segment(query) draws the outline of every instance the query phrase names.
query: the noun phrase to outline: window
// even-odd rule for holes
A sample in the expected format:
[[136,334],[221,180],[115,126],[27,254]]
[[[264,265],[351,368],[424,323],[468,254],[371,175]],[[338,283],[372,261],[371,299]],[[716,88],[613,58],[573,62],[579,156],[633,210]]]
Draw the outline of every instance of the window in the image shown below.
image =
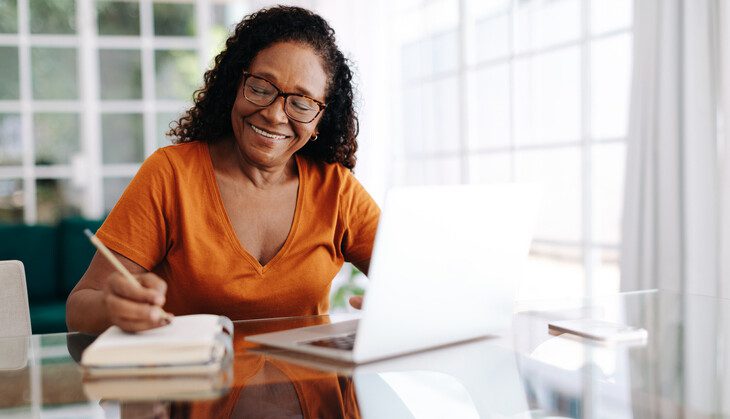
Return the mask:
[[396,184],[479,183],[514,181],[540,181],[546,188],[520,298],[544,298],[551,295],[590,294],[617,291],[624,160],[630,87],[632,6],[629,0],[436,0],[424,2],[406,2],[393,7],[392,17],[397,20],[397,36],[400,46],[400,113],[396,129],[403,141],[395,158]]
[[145,157],[170,140],[163,136],[172,121],[191,104],[192,94],[202,81],[203,71],[227,34],[226,9],[231,6],[222,3],[186,1],[72,0],[9,0],[0,2],[0,168],[0,222],[53,223],[63,216],[81,214],[90,217],[100,217],[112,207]]

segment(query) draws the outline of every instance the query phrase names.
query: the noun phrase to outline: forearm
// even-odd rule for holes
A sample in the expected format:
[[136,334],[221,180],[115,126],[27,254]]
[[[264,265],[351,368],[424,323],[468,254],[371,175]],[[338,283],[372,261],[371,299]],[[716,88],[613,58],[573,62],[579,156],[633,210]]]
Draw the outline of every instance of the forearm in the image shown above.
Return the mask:
[[91,334],[99,334],[111,326],[111,321],[106,306],[103,301],[104,295],[103,291],[89,288],[74,291],[69,295],[66,305],[66,321],[69,331],[78,331]]

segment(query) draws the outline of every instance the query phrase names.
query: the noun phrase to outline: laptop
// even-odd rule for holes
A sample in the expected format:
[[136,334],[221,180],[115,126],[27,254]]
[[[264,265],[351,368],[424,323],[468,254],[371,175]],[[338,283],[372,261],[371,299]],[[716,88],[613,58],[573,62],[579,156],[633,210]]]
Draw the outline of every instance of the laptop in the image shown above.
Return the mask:
[[378,227],[369,272],[370,283],[364,300],[360,319],[249,336],[244,339],[251,342],[353,363],[363,363],[509,331],[513,313],[513,304],[521,268],[527,256],[539,193],[535,184],[500,184],[496,185],[472,185],[397,187],[388,191]]

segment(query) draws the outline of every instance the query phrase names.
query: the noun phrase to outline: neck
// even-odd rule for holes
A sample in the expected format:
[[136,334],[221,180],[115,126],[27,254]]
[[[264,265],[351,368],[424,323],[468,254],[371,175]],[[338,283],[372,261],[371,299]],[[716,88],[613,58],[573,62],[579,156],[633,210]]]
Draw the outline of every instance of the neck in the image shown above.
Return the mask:
[[231,145],[233,148],[228,154],[231,158],[230,169],[234,172],[243,175],[244,180],[252,186],[258,189],[265,189],[281,185],[287,182],[296,171],[296,163],[294,157],[283,164],[274,166],[265,166],[259,165],[247,159],[241,151],[236,142],[232,140]]

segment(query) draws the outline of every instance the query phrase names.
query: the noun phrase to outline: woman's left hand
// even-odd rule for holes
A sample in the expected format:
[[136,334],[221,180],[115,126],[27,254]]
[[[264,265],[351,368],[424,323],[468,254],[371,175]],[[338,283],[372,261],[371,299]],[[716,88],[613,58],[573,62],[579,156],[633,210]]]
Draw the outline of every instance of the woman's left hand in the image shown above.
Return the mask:
[[357,309],[361,309],[362,308],[363,296],[353,296],[349,298],[349,302],[351,306]]

